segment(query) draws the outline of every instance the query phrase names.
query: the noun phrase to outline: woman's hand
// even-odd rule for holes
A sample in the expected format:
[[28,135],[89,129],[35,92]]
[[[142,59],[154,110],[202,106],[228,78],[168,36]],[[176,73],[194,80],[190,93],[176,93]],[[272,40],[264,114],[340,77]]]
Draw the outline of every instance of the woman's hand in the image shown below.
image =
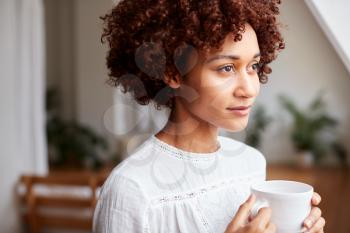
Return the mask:
[[240,207],[232,221],[229,224],[226,229],[225,233],[276,233],[276,228],[274,224],[270,222],[271,214],[271,209],[266,207],[260,209],[257,215],[253,219],[248,222],[249,217],[251,208],[252,208],[255,201],[255,196],[251,195]]
[[312,202],[311,200],[313,206],[309,215],[305,220],[304,222],[304,226],[302,230],[302,232],[315,233],[322,233],[324,232],[325,220],[321,215],[322,212],[321,212],[320,208],[314,206],[320,205],[318,204],[321,202],[321,198],[319,194],[315,192],[313,195],[312,200]]

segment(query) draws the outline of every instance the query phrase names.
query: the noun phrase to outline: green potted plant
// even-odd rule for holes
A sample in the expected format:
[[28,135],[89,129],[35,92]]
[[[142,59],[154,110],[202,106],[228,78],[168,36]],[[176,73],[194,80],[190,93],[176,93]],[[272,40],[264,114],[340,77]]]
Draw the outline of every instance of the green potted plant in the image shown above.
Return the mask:
[[245,143],[251,146],[256,148],[260,147],[261,141],[261,135],[266,128],[270,123],[272,121],[272,117],[268,116],[265,109],[262,105],[257,105],[248,126],[246,130],[246,134]]
[[60,108],[59,95],[58,89],[51,88],[46,91],[46,106],[47,114],[46,131],[48,144],[49,160],[50,167],[90,168],[95,169],[99,168],[103,165],[100,157],[101,153],[105,153],[108,148],[108,145],[106,139],[94,132],[90,127],[73,121],[67,121],[60,118],[58,113]]
[[293,123],[290,136],[296,151],[299,165],[304,166],[309,166],[320,161],[322,157],[335,148],[342,153],[344,152],[340,148],[339,143],[321,136],[323,136],[325,132],[333,134],[332,130],[334,130],[338,122],[326,112],[325,105],[322,97],[324,92],[322,90],[312,102],[311,102],[306,110],[299,109],[290,98],[284,95],[279,95],[279,100],[283,107],[289,112],[293,119]]

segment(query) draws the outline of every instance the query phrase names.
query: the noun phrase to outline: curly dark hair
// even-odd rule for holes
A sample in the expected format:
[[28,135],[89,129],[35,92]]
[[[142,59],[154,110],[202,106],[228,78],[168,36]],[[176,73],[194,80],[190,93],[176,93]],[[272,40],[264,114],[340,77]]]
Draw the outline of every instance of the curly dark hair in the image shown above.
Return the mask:
[[273,70],[267,65],[276,58],[278,51],[284,49],[284,41],[281,35],[276,17],[279,13],[280,0],[122,0],[107,14],[100,17],[104,23],[103,33],[101,37],[102,44],[107,39],[110,48],[107,55],[107,66],[110,72],[107,82],[114,86],[122,86],[124,93],[128,92],[132,93],[136,101],[142,105],[147,105],[153,99],[158,110],[163,106],[173,108],[174,90],[166,84],[165,78],[183,77],[186,72],[187,59],[194,48],[207,54],[214,49],[219,49],[228,33],[233,33],[235,42],[241,40],[245,27],[245,23],[249,23],[255,31],[258,39],[261,57],[258,75],[261,83],[266,83],[268,79],[267,75]]

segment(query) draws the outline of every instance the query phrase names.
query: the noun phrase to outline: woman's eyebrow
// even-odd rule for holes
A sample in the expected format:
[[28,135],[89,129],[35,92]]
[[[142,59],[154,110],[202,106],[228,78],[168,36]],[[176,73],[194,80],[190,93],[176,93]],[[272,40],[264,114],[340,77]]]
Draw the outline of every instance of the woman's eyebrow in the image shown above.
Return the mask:
[[[239,60],[240,58],[239,56],[235,55],[218,55],[214,56],[210,58],[205,61],[206,64],[211,62],[215,60],[224,59]],[[253,59],[261,56],[260,52],[256,54],[253,57]]]

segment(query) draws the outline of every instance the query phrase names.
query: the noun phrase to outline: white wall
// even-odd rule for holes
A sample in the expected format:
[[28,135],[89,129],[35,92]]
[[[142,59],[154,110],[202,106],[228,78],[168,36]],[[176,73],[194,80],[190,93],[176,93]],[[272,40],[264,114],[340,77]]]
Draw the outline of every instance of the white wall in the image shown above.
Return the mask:
[[75,98],[76,90],[76,80],[74,72],[75,66],[75,59],[73,39],[75,35],[73,25],[74,1],[70,0],[44,0],[45,8],[45,17],[47,45],[46,55],[47,53],[47,86],[52,87],[54,86],[59,88],[61,92],[60,96],[62,103],[60,115],[63,119],[72,120],[76,118],[76,96]]
[[90,125],[98,132],[106,136],[112,146],[111,151],[115,143],[115,139],[114,135],[109,133],[105,127],[103,121],[104,114],[109,108],[113,106],[113,98],[115,89],[106,84],[107,77],[106,58],[106,45],[101,44],[100,39],[102,32],[102,20],[99,20],[99,16],[101,16],[111,9],[113,2],[110,0],[75,0],[74,22],[75,34],[74,38],[75,50],[74,48],[75,58],[76,95],[77,107],[77,119],[82,123]]
[[337,0],[336,3],[332,1],[326,0],[305,0],[305,2],[313,14],[315,18],[325,33],[327,37],[332,44],[335,49],[343,62],[349,73],[350,73],[350,43],[349,45],[350,37],[350,28],[348,24],[350,20],[349,10],[350,8],[350,1],[346,0]]
[[292,146],[286,133],[286,124],[290,121],[285,119],[286,114],[282,110],[280,106],[277,102],[276,96],[281,93],[287,94],[297,101],[300,106],[306,106],[314,97],[317,91],[322,88],[325,88],[327,92],[325,99],[329,107],[329,112],[340,120],[339,127],[342,139],[350,152],[350,110],[348,102],[350,98],[350,76],[339,57],[315,20],[305,4],[303,0],[287,0],[282,2],[281,15],[281,22],[287,26],[283,31],[286,42],[286,48],[272,65],[273,72],[270,76],[269,82],[262,87],[260,96],[258,101],[265,105],[270,114],[276,117],[279,121],[275,121],[267,131],[263,143],[262,150],[265,155],[271,162],[293,160],[293,154]]
[[105,112],[113,103],[113,88],[105,84],[107,77],[107,70],[105,65],[106,45],[100,44],[100,36],[102,32],[102,20],[99,20],[99,16],[107,12],[112,6],[113,0],[101,0],[97,1],[91,0],[44,0],[46,8],[46,15],[47,57],[47,82],[48,86],[55,86],[60,88],[61,94],[62,108],[60,114],[65,119],[76,120],[91,127],[97,132],[105,136],[109,142],[111,147],[109,153],[113,151],[115,146],[115,137],[105,129],[103,122],[103,116]]

